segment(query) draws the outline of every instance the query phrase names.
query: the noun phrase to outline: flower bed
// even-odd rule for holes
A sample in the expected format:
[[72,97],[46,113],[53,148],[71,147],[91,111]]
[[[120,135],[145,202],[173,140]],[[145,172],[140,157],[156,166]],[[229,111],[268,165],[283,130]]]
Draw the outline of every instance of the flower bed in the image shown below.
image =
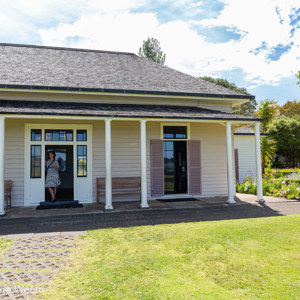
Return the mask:
[[[300,199],[300,169],[268,169],[263,179],[263,194],[269,196],[282,197],[290,199]],[[242,184],[236,184],[236,191],[239,193],[256,194],[256,182],[251,176],[247,176]]]

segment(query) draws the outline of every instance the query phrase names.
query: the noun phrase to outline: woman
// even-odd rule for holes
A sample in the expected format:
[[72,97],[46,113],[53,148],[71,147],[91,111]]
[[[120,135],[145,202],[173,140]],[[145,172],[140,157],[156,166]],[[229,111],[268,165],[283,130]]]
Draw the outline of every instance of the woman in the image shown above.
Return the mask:
[[46,183],[45,185],[48,189],[52,199],[53,203],[56,199],[57,188],[61,183],[59,176],[59,169],[60,167],[58,161],[55,160],[55,156],[56,156],[55,152],[51,151],[48,154],[48,160],[45,162],[47,174],[46,177]]

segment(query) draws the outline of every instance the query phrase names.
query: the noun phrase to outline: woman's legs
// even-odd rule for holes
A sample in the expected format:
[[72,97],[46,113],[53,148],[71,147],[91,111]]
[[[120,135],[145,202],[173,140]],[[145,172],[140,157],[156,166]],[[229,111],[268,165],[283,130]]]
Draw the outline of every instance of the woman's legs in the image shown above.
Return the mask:
[[55,199],[54,188],[50,187],[48,187],[49,192],[51,196],[53,202]]
[[53,188],[54,194],[54,199],[56,199],[57,188],[55,187]]

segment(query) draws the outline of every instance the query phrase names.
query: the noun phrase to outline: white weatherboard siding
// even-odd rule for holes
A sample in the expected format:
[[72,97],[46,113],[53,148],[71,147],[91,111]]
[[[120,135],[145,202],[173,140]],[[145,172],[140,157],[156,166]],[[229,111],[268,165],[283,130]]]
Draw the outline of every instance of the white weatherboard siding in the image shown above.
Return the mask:
[[234,135],[234,149],[238,149],[239,169],[239,182],[241,183],[244,181],[245,177],[250,175],[254,178],[256,178],[256,173],[255,152],[255,136],[253,135]]
[[[105,125],[104,120],[94,121],[82,120],[84,121],[52,120],[22,119],[6,119],[5,170],[5,180],[13,180],[12,201],[13,206],[24,206],[24,167],[25,123],[57,124],[91,124],[93,127],[93,136],[92,140],[93,148],[93,201],[96,202],[96,177],[105,177]],[[201,141],[202,186],[202,196],[227,195],[226,156],[226,140],[225,127],[219,124],[199,123],[190,123],[191,139]],[[113,120],[111,123],[112,147],[112,177],[140,176],[141,172],[140,133],[140,126],[139,121],[119,121]],[[155,139],[161,139],[161,123],[149,120],[146,124],[147,134],[147,183],[148,199],[154,199],[151,197],[150,154],[150,140]],[[135,200],[139,199],[139,195],[133,194],[113,195],[113,201]],[[105,198],[102,196],[101,201],[104,202]]]
[[201,140],[201,159],[202,181],[202,196],[223,196],[227,195],[227,187],[226,142],[226,136],[225,127],[219,124],[195,123],[191,123],[191,140]]
[[24,150],[25,152],[24,145],[25,141],[24,136],[24,131],[25,129],[23,120],[21,121],[10,119],[6,119],[5,124],[6,125],[5,132],[5,180],[13,180],[12,193],[12,206],[24,206]]

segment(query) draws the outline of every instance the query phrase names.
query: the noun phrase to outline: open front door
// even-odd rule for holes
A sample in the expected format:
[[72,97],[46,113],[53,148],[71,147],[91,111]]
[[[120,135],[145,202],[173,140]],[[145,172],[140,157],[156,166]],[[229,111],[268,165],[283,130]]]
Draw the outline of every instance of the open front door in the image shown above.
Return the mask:
[[[74,201],[74,181],[73,152],[73,145],[47,145],[45,151],[45,160],[49,159],[48,158],[48,152],[53,151],[56,155],[56,159],[60,165],[59,174],[61,182],[61,185],[58,187],[56,196],[58,201]],[[51,201],[51,197],[49,192],[47,188],[45,190],[45,201]]]

